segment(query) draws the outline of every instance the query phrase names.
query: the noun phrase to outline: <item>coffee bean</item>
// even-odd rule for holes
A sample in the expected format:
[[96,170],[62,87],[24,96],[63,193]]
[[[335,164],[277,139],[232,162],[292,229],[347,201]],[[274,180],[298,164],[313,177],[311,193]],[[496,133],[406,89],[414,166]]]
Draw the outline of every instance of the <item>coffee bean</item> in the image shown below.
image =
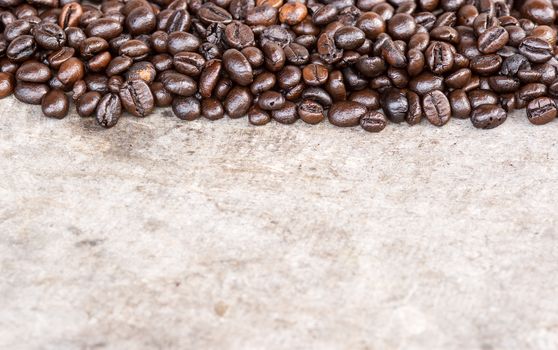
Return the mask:
[[[296,104],[290,101],[286,101],[281,108],[275,109],[271,111],[271,117],[276,121],[282,124],[293,124],[298,119],[297,108]],[[259,101],[261,100],[261,96]],[[261,109],[261,105],[260,106]]]
[[331,124],[342,127],[347,127],[356,126],[360,124],[360,119],[366,115],[367,111],[366,107],[358,102],[348,101],[341,101],[333,104],[330,108],[328,114],[328,118]]
[[85,93],[78,98],[76,104],[76,110],[79,116],[84,117],[90,117],[95,113],[97,106],[101,99],[101,94],[97,92],[91,91]]
[[8,96],[12,94],[14,90],[15,82],[15,80],[12,74],[3,72],[0,72],[0,98],[3,98]]
[[252,96],[248,88],[241,86],[234,86],[227,95],[224,103],[224,107],[226,112],[230,118],[239,118],[245,115],[249,109],[251,105],[252,100]]
[[261,126],[266,124],[270,122],[271,121],[271,117],[268,112],[265,111],[260,108],[256,105],[253,105],[248,112],[248,117],[249,121],[252,125]]
[[201,20],[206,23],[230,23],[232,20],[232,15],[227,11],[211,2],[206,2],[208,3],[203,4],[198,11],[198,15]]
[[503,108],[493,104],[487,104],[476,107],[471,114],[471,120],[474,127],[484,129],[491,129],[496,127],[502,124],[507,119],[507,115]]
[[240,85],[245,86],[251,84],[253,80],[253,73],[252,68],[250,64],[244,55],[239,51],[235,49],[228,49],[223,55],[223,65],[225,69],[233,81]]
[[173,71],[169,71],[161,76],[161,81],[163,85],[168,91],[177,95],[188,97],[194,95],[197,89],[197,85],[196,81],[189,77],[183,74]]
[[210,120],[217,120],[223,118],[224,114],[224,110],[223,106],[220,101],[214,98],[204,98],[201,103],[201,112],[203,117]]
[[122,113],[121,101],[118,95],[113,93],[109,93],[102,97],[97,105],[96,112],[96,117],[97,121],[102,127],[109,128],[114,126],[118,121]]
[[361,46],[364,42],[366,37],[364,32],[356,27],[350,26],[345,26],[340,28],[336,31],[334,35],[335,45],[342,49],[352,50],[357,48]]
[[14,96],[20,101],[28,104],[37,105],[41,104],[42,99],[45,94],[49,91],[49,87],[45,84],[35,83],[30,83],[18,81],[14,89]]
[[151,113],[155,105],[154,98],[150,89],[146,82],[142,80],[133,80],[123,83],[119,90],[119,94],[121,102],[126,111],[137,117],[144,117]]
[[16,79],[20,81],[28,82],[33,83],[45,83],[49,81],[52,76],[51,71],[47,65],[34,61],[27,61],[19,67],[16,73]]
[[409,106],[408,107],[408,111],[405,117],[405,119],[409,125],[415,125],[421,122],[423,114],[421,104],[421,100],[418,94],[411,91],[407,91],[407,98]]
[[9,45],[6,50],[6,55],[11,61],[16,62],[22,62],[32,57],[35,52],[36,48],[36,44],[34,38],[30,35],[22,35],[14,39]]
[[467,93],[472,109],[476,109],[479,106],[487,104],[494,105],[498,103],[498,96],[494,92],[486,90],[476,89],[467,92]]
[[550,44],[546,41],[537,37],[527,37],[523,39],[518,48],[520,53],[524,56],[530,61],[534,63],[543,63],[549,60],[552,56],[552,48]]
[[370,132],[380,132],[386,127],[387,123],[387,118],[381,113],[377,111],[368,111],[360,120],[360,125],[363,130]]
[[454,55],[451,50],[451,46],[449,44],[442,42],[432,42],[428,47],[425,52],[425,56],[427,64],[430,70],[435,74],[441,74],[445,73],[449,71],[453,68],[454,60]]
[[452,113],[452,116],[456,118],[463,119],[469,118],[471,111],[471,105],[467,94],[464,90],[458,89],[451,92],[448,97]]
[[441,126],[447,123],[451,116],[451,108],[449,102],[447,98],[441,91],[436,90],[430,92],[422,97],[422,103],[425,117],[427,118],[430,123],[436,126]]
[[67,115],[69,106],[69,102],[68,98],[63,91],[59,90],[52,90],[47,93],[43,96],[41,104],[43,114],[48,117],[52,118],[61,119]]
[[530,122],[536,125],[540,125],[545,124],[555,119],[558,113],[557,107],[553,100],[547,97],[540,97],[531,101],[527,106],[527,115]]
[[299,105],[297,109],[298,116],[305,122],[309,124],[317,124],[321,122],[324,118],[324,110],[322,106],[318,103],[312,100],[303,100]]
[[200,101],[193,97],[178,97],[173,100],[172,104],[172,108],[173,112],[179,119],[191,121],[196,119],[201,116],[201,105]]
[[489,28],[480,35],[478,39],[478,47],[481,52],[485,54],[495,53],[506,45],[509,39],[509,35],[507,31],[503,27],[499,26],[494,26]]

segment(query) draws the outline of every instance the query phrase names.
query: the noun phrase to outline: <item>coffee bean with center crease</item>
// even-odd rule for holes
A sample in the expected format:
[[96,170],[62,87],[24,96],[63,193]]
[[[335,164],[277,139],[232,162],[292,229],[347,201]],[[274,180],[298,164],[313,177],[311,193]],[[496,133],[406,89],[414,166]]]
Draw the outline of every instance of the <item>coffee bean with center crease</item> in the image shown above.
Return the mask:
[[99,124],[103,127],[108,128],[113,127],[117,123],[119,119],[122,114],[122,108],[120,99],[118,95],[113,93],[108,93],[101,99],[97,105],[96,112],[96,119]]
[[368,111],[360,120],[360,125],[363,130],[370,132],[380,132],[386,127],[387,123],[387,119],[381,112],[377,111]]
[[226,43],[231,47],[240,50],[247,47],[254,45],[255,42],[254,35],[251,28],[247,25],[236,21],[227,25],[225,30],[225,34],[224,38]]
[[318,102],[311,100],[303,100],[299,105],[297,109],[298,115],[303,121],[309,124],[317,124],[321,122],[324,118],[324,110],[322,106]]
[[389,120],[396,123],[399,123],[404,121],[409,109],[409,103],[405,92],[401,90],[392,88],[383,93],[381,99],[381,106]]
[[51,118],[62,119],[67,115],[69,107],[69,102],[68,98],[63,91],[59,90],[50,90],[42,99],[41,105],[42,107],[42,111],[44,115]]
[[66,42],[66,35],[63,29],[56,24],[52,23],[48,23],[42,22],[33,29],[34,37],[37,44],[41,47],[49,50],[53,50],[60,49]]
[[484,129],[491,129],[496,127],[502,124],[507,118],[507,114],[504,109],[494,104],[486,104],[477,107],[473,111],[471,115],[471,120],[474,127]]
[[518,48],[520,53],[524,56],[530,61],[534,63],[543,63],[549,60],[552,56],[552,46],[546,41],[542,39],[535,37],[526,37],[520,44]]
[[244,55],[239,51],[235,49],[228,49],[223,55],[223,65],[232,80],[236,83],[243,86],[250,85],[253,81],[253,72],[252,68],[250,64]]
[[150,89],[146,82],[142,80],[134,80],[126,82],[120,87],[119,94],[121,102],[126,111],[137,117],[144,117],[151,113],[154,107],[154,98]]
[[64,85],[71,86],[77,81],[83,78],[85,74],[85,68],[83,62],[79,58],[73,57],[64,62],[60,67],[57,77]]
[[73,2],[65,4],[63,7],[60,14],[58,23],[60,27],[64,28],[73,27],[77,27],[79,24],[79,20],[83,12],[82,6],[79,3]]
[[356,126],[360,124],[360,119],[367,114],[367,110],[365,106],[359,103],[351,101],[341,101],[333,104],[330,108],[328,114],[328,118],[331,124],[342,127],[347,127]]
[[453,68],[454,62],[454,55],[452,52],[450,44],[443,42],[432,42],[428,47],[425,52],[425,56],[427,64],[430,70],[435,74],[443,74],[449,71]]
[[424,96],[423,95],[422,103],[425,117],[429,120],[430,123],[436,126],[441,126],[447,123],[451,116],[451,108],[448,100],[446,96],[440,91],[436,90],[430,92]]
[[36,50],[36,43],[32,35],[23,35],[14,39],[9,45],[6,50],[6,55],[11,61],[16,62],[22,62],[32,57]]
[[479,36],[478,41],[478,45],[479,51],[485,54],[495,53],[506,45],[509,39],[509,35],[507,31],[503,27],[499,26],[495,26],[489,28],[483,33]]
[[172,104],[172,108],[173,112],[179,119],[191,121],[196,119],[201,116],[201,104],[199,100],[194,97],[178,97],[173,100]]
[[540,97],[531,101],[527,106],[527,115],[530,122],[536,125],[540,125],[545,124],[555,119],[558,113],[557,107],[553,100],[547,97]]
[[201,21],[208,24],[213,23],[230,23],[233,19],[231,14],[226,10],[222,8],[211,2],[207,2],[202,5],[198,11],[198,15]]

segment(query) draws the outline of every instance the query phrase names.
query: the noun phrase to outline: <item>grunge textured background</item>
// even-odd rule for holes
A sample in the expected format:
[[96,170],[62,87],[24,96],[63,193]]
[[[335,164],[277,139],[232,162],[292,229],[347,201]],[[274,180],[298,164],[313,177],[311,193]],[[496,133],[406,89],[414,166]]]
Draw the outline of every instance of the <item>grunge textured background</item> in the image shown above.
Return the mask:
[[59,122],[41,117],[39,107],[23,105],[10,98],[0,102],[0,349],[413,349],[443,350],[556,349],[558,345],[558,123],[534,128],[519,112],[494,131],[474,130],[469,121],[453,120],[446,127],[390,125],[381,134],[370,134],[358,129],[339,129],[328,124],[250,127],[246,119],[182,122],[165,111],[142,120],[126,116],[113,130],[102,130],[92,121],[73,115]]

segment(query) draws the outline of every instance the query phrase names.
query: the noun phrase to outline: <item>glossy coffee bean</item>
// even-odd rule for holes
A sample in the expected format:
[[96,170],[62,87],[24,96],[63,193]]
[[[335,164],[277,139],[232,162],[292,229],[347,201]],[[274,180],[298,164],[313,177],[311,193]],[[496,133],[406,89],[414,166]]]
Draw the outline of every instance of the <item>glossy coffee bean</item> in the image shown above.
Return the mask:
[[203,117],[210,120],[216,120],[220,119],[224,117],[224,109],[222,103],[218,100],[214,98],[204,98],[201,103],[201,112]]
[[69,100],[63,91],[59,90],[51,90],[47,93],[46,93],[42,99],[41,105],[43,114],[48,117],[52,118],[61,119],[67,115],[69,107]]
[[14,90],[15,84],[15,80],[12,74],[3,72],[0,72],[0,99],[8,96],[12,94]]
[[201,116],[201,104],[199,100],[194,97],[178,97],[173,100],[172,104],[172,108],[173,112],[179,119],[191,121],[196,119]]
[[269,113],[269,112],[263,110],[256,105],[253,105],[248,112],[248,118],[249,122],[253,125],[260,126],[267,124],[271,121],[271,117]]
[[20,81],[28,82],[33,83],[45,83],[49,81],[52,76],[51,71],[47,65],[34,61],[27,61],[19,67],[16,73],[16,79]]
[[452,113],[452,116],[456,118],[463,119],[469,118],[472,110],[470,102],[466,92],[460,88],[449,93],[448,99],[449,101]]
[[436,90],[428,93],[422,99],[422,104],[425,116],[428,121],[432,124],[436,126],[441,126],[447,123],[451,116],[451,108],[449,102],[447,98],[441,91]]
[[119,119],[122,114],[122,108],[120,99],[118,95],[113,93],[109,93],[102,97],[97,105],[96,112],[96,118],[98,123],[103,127],[108,128],[113,127],[117,123]]
[[42,99],[45,94],[49,91],[48,85],[44,84],[37,83],[17,82],[14,91],[14,96],[20,101],[28,104],[37,105],[41,104]]
[[243,54],[239,51],[235,49],[228,49],[223,55],[223,65],[225,69],[233,81],[238,84],[244,86],[251,84],[253,80],[253,74],[252,67],[249,62]]
[[227,95],[224,103],[224,107],[226,112],[230,118],[239,118],[245,116],[251,105],[252,101],[252,96],[249,89],[245,87],[241,86],[234,86]]
[[543,39],[536,37],[527,37],[523,39],[518,48],[520,53],[527,58],[530,62],[537,63],[543,63],[549,60],[552,56],[552,47],[548,42]]
[[330,108],[328,114],[328,118],[330,123],[336,126],[347,127],[356,126],[360,124],[360,119],[366,115],[367,111],[366,107],[358,102],[348,101],[341,101],[333,104]]
[[381,105],[388,119],[393,122],[399,123],[404,121],[409,108],[409,103],[406,94],[403,90],[395,89],[390,89],[383,93],[381,99]]
[[286,101],[284,96],[278,92],[274,91],[264,91],[259,97],[258,101],[258,105],[261,109],[270,111],[280,109],[284,106]]
[[527,106],[527,112],[528,120],[532,123],[536,125],[540,125],[545,124],[552,121],[557,117],[558,111],[556,105],[554,101],[547,97],[540,97],[531,101]]
[[90,117],[95,113],[97,106],[103,96],[97,92],[91,91],[85,93],[78,98],[76,104],[76,110],[79,116],[84,117]]
[[122,84],[119,90],[119,94],[122,105],[127,112],[137,117],[144,117],[151,113],[155,105],[154,98],[150,88],[146,82],[142,80],[131,80],[133,81],[128,81]]
[[507,114],[504,109],[494,104],[486,104],[477,107],[473,111],[471,115],[471,120],[474,127],[484,129],[491,129],[496,127],[504,123],[507,118]]
[[387,123],[387,119],[381,112],[375,111],[368,111],[360,120],[360,125],[363,130],[370,132],[380,132],[386,127]]
[[311,100],[303,100],[298,106],[297,111],[299,118],[305,122],[309,124],[317,124],[321,122],[324,118],[324,110],[322,106],[318,102]]
[[174,94],[186,97],[194,95],[197,89],[197,85],[196,81],[189,77],[183,74],[177,73],[179,72],[169,71],[161,77],[161,81],[166,89],[170,92]]
[[423,115],[420,96],[414,92],[410,91],[407,91],[407,99],[409,104],[407,113],[405,117],[406,122],[410,125],[415,125],[421,122]]
[[293,124],[298,118],[297,108],[296,104],[290,101],[286,101],[281,108],[275,109],[271,111],[271,117],[276,121],[282,124]]

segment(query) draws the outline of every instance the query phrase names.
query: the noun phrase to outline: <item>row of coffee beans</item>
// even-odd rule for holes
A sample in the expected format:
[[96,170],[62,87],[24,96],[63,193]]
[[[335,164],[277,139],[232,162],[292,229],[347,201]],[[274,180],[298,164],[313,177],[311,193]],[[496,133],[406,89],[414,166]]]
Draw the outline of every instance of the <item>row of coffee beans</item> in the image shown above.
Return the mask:
[[73,0],[0,0],[0,24],[3,33],[0,37],[0,98],[11,94],[24,103],[41,105],[45,117],[65,118],[72,100],[81,117],[94,116],[102,127],[113,127],[125,111],[136,117],[146,117],[157,107],[171,107],[177,117],[186,120],[248,117],[250,124],[263,125],[273,120],[289,125],[300,119],[309,124],[319,123],[327,117],[330,123],[340,127],[360,126],[369,132],[381,131],[388,122],[418,124],[423,118],[440,127],[452,118],[469,118],[476,128],[493,128],[503,123],[511,110],[526,108],[528,118],[534,125],[550,122],[557,117],[558,77],[556,9],[558,0],[459,0],[288,0],[125,0],[103,0],[99,6]]

